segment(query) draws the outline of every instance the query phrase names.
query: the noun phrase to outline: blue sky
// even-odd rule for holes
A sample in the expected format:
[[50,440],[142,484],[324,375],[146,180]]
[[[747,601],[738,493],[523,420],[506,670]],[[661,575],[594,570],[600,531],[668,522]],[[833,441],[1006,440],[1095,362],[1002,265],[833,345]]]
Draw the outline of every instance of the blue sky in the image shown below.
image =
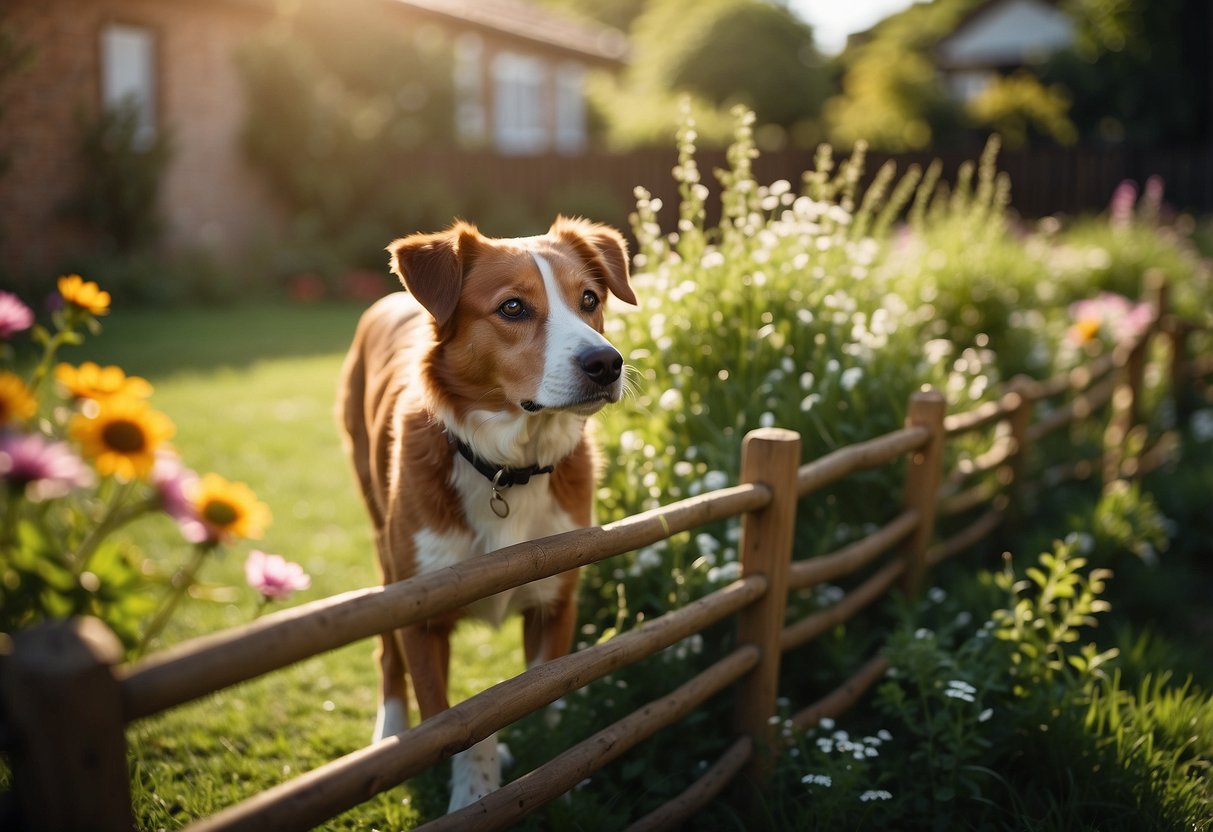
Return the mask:
[[790,8],[814,27],[817,44],[822,51],[828,54],[835,54],[843,48],[848,34],[866,29],[885,17],[910,5],[913,0],[791,0]]

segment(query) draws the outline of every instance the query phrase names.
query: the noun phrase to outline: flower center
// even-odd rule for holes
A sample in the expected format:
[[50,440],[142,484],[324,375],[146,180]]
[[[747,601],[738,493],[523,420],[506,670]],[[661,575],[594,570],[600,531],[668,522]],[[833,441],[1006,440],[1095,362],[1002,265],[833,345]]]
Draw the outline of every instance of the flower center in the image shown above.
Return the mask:
[[239,517],[236,508],[230,504],[222,501],[212,500],[206,504],[201,513],[204,520],[211,525],[222,528],[232,525]]
[[105,426],[102,433],[102,439],[108,448],[123,454],[133,454],[144,450],[146,446],[146,436],[139,425],[131,421],[117,420]]

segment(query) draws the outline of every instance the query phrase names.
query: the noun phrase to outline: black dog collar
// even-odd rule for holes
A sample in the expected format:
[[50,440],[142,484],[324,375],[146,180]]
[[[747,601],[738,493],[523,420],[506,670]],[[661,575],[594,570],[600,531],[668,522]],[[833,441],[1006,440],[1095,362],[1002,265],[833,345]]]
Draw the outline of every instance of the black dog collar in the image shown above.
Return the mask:
[[457,438],[452,437],[455,445],[460,454],[469,462],[485,477],[498,488],[507,488],[516,485],[526,485],[532,476],[553,473],[554,465],[543,466],[535,465],[519,468],[495,465],[484,461],[477,457],[470,447]]
[[519,468],[493,465],[478,458],[470,447],[457,437],[450,435],[452,441],[459,452],[477,471],[490,481],[492,490],[490,498],[490,507],[497,516],[503,519],[509,515],[509,506],[500,491],[514,486],[527,484],[533,476],[553,473],[554,465],[541,466],[535,465]]

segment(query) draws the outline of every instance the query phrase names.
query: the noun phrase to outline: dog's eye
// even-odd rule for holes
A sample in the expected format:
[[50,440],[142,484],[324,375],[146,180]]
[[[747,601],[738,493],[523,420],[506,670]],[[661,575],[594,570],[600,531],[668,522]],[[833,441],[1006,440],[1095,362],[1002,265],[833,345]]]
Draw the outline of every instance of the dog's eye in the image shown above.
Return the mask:
[[501,315],[508,318],[518,318],[522,316],[525,311],[525,307],[522,301],[516,298],[511,298],[500,305],[498,310]]
[[588,313],[595,311],[599,305],[600,301],[597,295],[588,290],[583,293],[581,301],[581,310]]

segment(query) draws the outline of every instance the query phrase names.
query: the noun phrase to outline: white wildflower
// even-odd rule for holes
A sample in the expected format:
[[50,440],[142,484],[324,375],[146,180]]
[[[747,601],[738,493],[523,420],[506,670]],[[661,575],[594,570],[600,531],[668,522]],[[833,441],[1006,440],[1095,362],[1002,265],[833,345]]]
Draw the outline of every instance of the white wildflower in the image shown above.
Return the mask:
[[885,790],[869,790],[861,794],[859,799],[864,802],[868,802],[878,800],[888,800],[892,799],[892,794]]
[[840,379],[840,385],[843,390],[849,391],[855,388],[862,378],[864,370],[860,367],[850,367],[842,372]]
[[659,406],[662,410],[671,411],[681,410],[683,406],[683,397],[681,391],[675,388],[670,388],[663,392],[658,402]]

